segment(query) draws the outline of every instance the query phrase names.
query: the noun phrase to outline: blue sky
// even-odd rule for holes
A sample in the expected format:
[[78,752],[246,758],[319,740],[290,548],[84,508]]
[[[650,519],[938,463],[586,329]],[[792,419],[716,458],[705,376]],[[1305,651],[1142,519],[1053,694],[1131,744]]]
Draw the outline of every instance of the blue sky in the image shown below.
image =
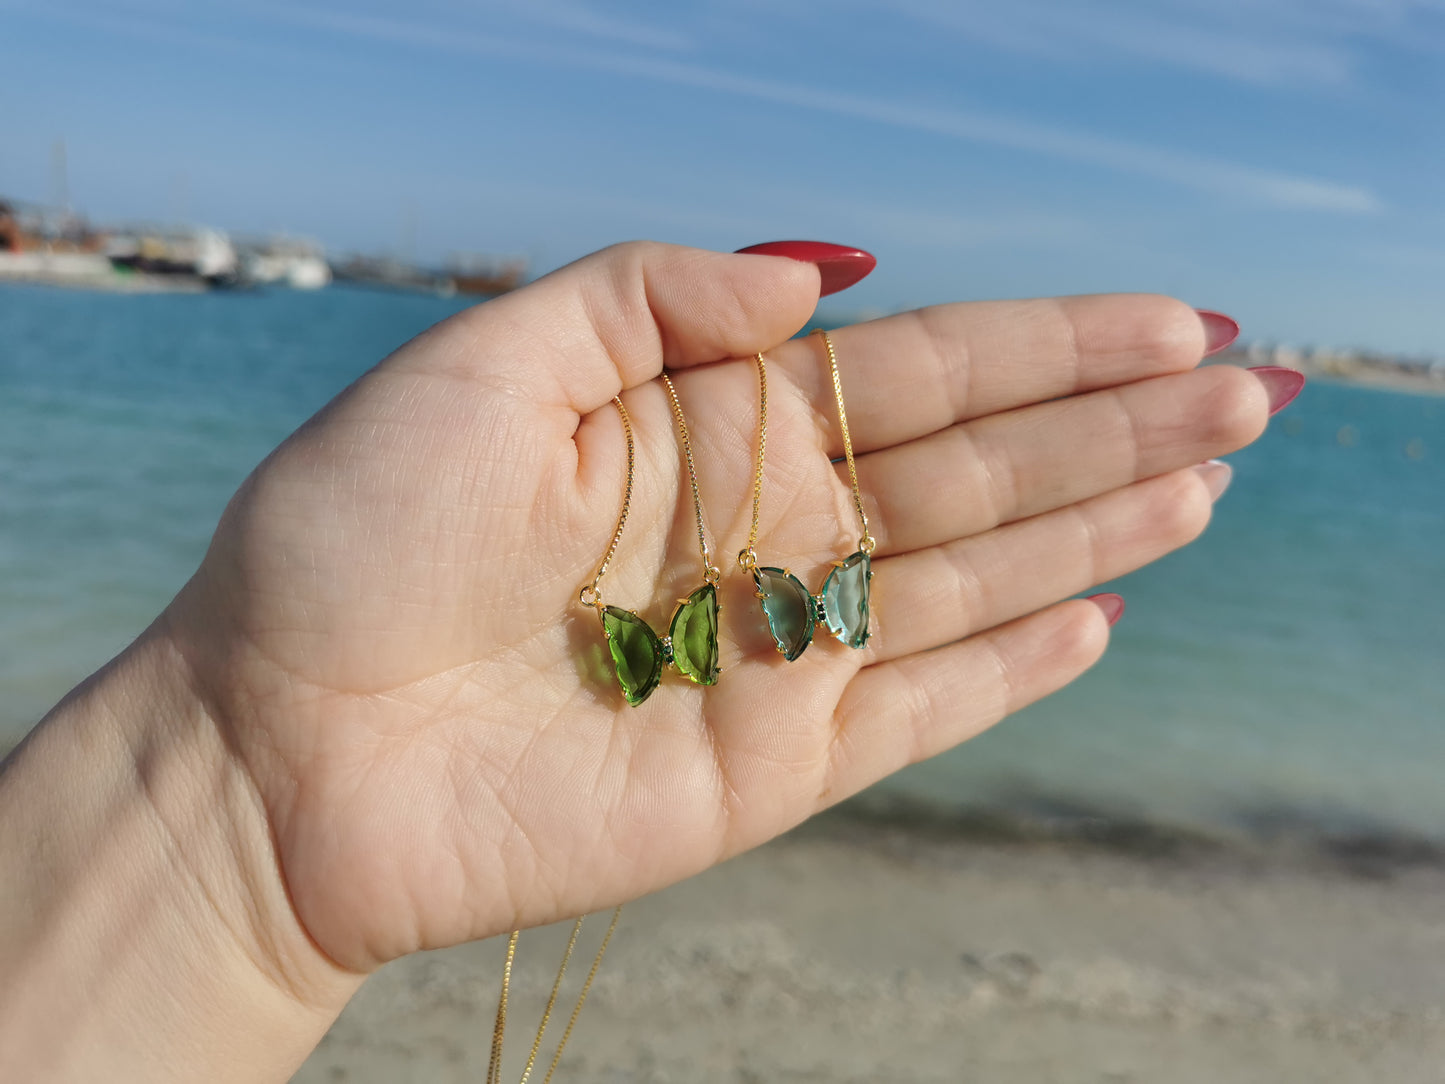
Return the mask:
[[0,0],[0,193],[43,199],[50,190],[51,146],[65,139],[73,203],[98,220],[187,217],[241,231],[283,229],[316,236],[334,249],[395,250],[411,235],[422,258],[459,250],[525,254],[539,272],[613,241],[645,236],[723,249],[792,236],[860,245],[879,256],[879,270],[846,297],[849,306],[886,310],[952,299],[1140,289],[1167,292],[1238,317],[1250,337],[1445,355],[1445,0],[884,0],[589,3],[584,0],[466,3],[443,0],[234,0]]

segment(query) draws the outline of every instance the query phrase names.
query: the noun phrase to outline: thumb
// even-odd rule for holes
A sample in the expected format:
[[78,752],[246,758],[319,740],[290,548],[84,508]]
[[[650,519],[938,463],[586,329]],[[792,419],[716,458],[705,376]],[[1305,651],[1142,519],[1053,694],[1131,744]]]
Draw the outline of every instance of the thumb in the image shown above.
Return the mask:
[[535,402],[565,405],[582,415],[600,408],[620,391],[653,380],[665,367],[684,367],[754,354],[787,340],[805,324],[819,299],[820,273],[815,264],[777,256],[719,253],[649,241],[616,245],[583,258],[509,294],[461,313],[429,333],[446,336],[446,348],[405,351],[401,364],[503,383],[524,390]]

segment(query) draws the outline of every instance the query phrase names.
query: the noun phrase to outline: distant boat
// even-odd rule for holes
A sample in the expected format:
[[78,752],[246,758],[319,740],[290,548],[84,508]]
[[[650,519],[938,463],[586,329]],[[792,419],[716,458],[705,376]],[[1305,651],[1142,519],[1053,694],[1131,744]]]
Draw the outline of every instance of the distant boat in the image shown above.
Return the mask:
[[419,267],[392,257],[369,257],[357,255],[330,264],[336,282],[381,289],[427,293],[448,298],[458,294],[473,296],[495,296],[517,288],[525,279],[526,265],[522,260],[495,261],[481,256],[454,256],[446,268],[438,271]]
[[371,288],[402,292],[425,293],[445,297],[454,296],[458,290],[452,276],[424,270],[390,257],[369,257],[357,255],[331,264],[330,269],[336,282]]
[[143,226],[115,229],[107,236],[104,251],[115,267],[156,276],[175,276],[199,280],[205,286],[232,286],[241,283],[240,267],[236,249],[224,232],[208,227]]
[[83,218],[74,214],[0,199],[0,281],[118,292],[197,292],[210,287],[204,277],[193,274],[154,274],[115,259],[111,250],[117,239],[111,234],[93,229]]
[[52,286],[117,293],[201,293],[211,288],[206,282],[193,276],[147,274],[116,267],[106,256],[93,254],[31,252],[19,253],[0,251],[0,282]]
[[285,237],[274,237],[260,240],[238,240],[236,244],[240,261],[241,279],[248,284],[275,285],[304,290],[323,288],[332,282],[333,276],[319,243],[305,239]]
[[476,296],[495,296],[509,292],[522,284],[526,273],[526,262],[520,259],[496,260],[485,256],[469,255],[454,255],[449,261],[444,274],[450,275],[457,293]]

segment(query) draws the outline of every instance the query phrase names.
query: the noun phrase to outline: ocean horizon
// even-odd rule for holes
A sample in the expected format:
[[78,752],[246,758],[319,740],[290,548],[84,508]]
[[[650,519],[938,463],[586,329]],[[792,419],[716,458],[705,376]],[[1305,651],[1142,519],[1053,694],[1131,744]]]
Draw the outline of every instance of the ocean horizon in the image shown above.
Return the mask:
[[[1124,594],[1129,607],[1103,660],[1078,683],[957,749],[878,784],[853,810],[908,825],[981,825],[997,833],[1109,837],[1099,825],[1135,826],[1119,840],[1255,839],[1376,842],[1379,854],[1436,862],[1445,854],[1445,683],[1439,676],[1445,605],[1445,399],[1314,381],[1257,444],[1230,458],[1236,474],[1207,534],[1191,547],[1104,588]],[[466,306],[466,301],[354,291],[125,297],[15,287],[0,292],[0,749],[17,740],[55,701],[139,634],[197,566],[227,499],[257,461],[346,384],[423,328]]]

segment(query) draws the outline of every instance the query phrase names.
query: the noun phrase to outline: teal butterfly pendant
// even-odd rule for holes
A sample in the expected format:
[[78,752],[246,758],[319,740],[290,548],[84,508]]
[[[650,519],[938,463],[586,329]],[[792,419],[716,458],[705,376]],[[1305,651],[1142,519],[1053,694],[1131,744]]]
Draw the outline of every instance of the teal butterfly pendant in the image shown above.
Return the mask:
[[716,586],[706,582],[685,599],[680,599],[671,619],[667,637],[659,637],[649,625],[634,612],[610,605],[600,607],[603,631],[624,697],[630,705],[642,704],[659,685],[665,665],[670,664],[695,684],[714,685],[721,671],[718,662],[718,603]]
[[812,642],[815,625],[822,625],[838,640],[855,649],[862,649],[869,639],[869,598],[871,577],[871,557],[860,549],[846,558],[835,562],[818,596],[811,595],[801,581],[785,569],[773,567],[754,567],[752,571],[762,609],[778,651],[789,661],[796,660]]

